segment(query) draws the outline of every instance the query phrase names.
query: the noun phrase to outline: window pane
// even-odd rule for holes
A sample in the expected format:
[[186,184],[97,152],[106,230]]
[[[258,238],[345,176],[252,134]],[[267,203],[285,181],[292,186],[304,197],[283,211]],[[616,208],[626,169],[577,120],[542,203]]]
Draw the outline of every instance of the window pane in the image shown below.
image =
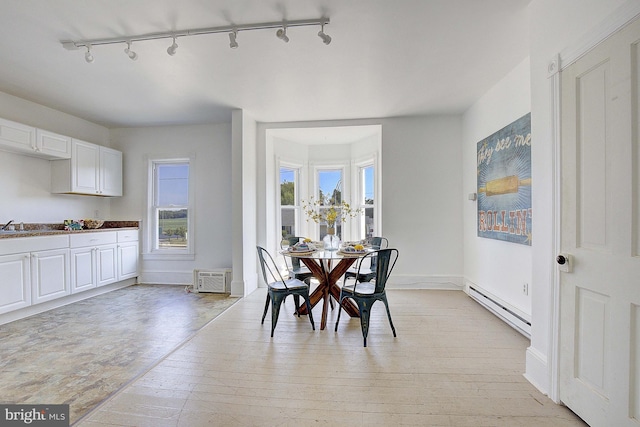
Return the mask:
[[188,205],[188,188],[189,164],[157,164],[157,195],[156,205],[161,206],[183,206]]
[[[281,168],[280,170],[281,206],[291,206],[295,205],[295,171],[291,169]],[[283,224],[284,227],[284,221]]]
[[329,205],[339,205],[342,201],[342,170],[321,170],[318,172],[319,192],[319,200],[324,200],[324,198],[328,199]]
[[283,239],[292,236],[296,236],[295,223],[295,209],[290,209],[282,208],[281,211],[282,236]]
[[163,209],[161,208],[157,210],[158,236],[158,248],[175,249],[183,249],[187,247],[188,229],[188,209]]
[[374,166],[369,166],[362,169],[363,173],[364,192],[364,204],[374,204]]
[[365,233],[365,238],[373,237],[374,233],[374,208],[365,208],[364,211]]

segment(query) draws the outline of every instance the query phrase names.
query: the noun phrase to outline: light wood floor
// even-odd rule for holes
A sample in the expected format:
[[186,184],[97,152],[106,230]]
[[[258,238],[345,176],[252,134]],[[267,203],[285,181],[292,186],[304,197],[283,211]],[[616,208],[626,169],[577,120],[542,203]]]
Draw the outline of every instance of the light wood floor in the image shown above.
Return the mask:
[[[292,315],[293,301],[288,298],[281,313],[274,337],[270,338],[269,313],[263,326],[260,321],[265,299],[264,290],[260,289],[237,303],[197,333],[194,337],[81,421],[80,426],[308,426],[582,426],[586,425],[567,408],[556,405],[523,378],[525,351],[529,341],[503,323],[460,291],[390,290],[388,297],[398,336],[394,340],[381,302],[373,306],[368,348],[363,348],[359,320],[343,316],[337,333],[333,329],[337,311],[330,312],[327,330],[313,331],[306,316],[299,318]],[[313,312],[318,326],[321,309],[318,304]]]

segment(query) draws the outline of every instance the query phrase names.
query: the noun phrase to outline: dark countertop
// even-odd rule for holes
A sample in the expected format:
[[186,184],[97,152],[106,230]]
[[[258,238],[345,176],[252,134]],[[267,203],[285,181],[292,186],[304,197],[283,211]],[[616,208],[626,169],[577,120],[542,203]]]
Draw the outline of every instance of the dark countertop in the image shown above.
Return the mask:
[[[28,237],[67,234],[74,234],[94,232],[98,232],[115,231],[131,229],[139,229],[139,221],[105,221],[102,227],[97,229],[67,230],[64,229],[64,224],[24,224],[24,231],[0,231],[0,239]],[[18,223],[15,227],[19,227]]]

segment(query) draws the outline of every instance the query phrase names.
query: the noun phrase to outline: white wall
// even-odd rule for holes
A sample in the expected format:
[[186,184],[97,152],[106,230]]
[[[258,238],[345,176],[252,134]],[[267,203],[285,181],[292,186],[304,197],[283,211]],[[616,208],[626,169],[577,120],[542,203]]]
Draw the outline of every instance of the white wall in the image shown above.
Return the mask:
[[555,268],[553,240],[553,179],[552,160],[553,156],[552,137],[552,102],[550,84],[547,76],[548,64],[553,57],[564,50],[574,48],[589,33],[593,33],[601,22],[626,4],[638,4],[638,0],[627,1],[621,0],[532,0],[529,6],[530,28],[530,39],[532,127],[532,134],[536,141],[532,146],[532,188],[534,243],[532,247],[532,333],[531,346],[527,351],[526,377],[543,392],[551,392],[551,397],[556,398],[553,383],[555,375],[551,342],[553,338],[552,312],[553,302],[553,272]]
[[[61,223],[66,219],[94,218],[97,211],[100,218],[110,218],[110,199],[92,196],[50,194],[50,161],[0,151],[0,181],[1,185],[0,204],[0,224],[12,219],[17,222],[38,223]],[[108,129],[81,119],[5,93],[0,92],[0,117],[28,125],[51,131],[105,146],[109,146]]]
[[[526,319],[531,319],[531,288],[526,296],[522,289],[524,283],[531,284],[532,274],[531,265],[532,251],[530,246],[477,237],[477,202],[465,200],[464,205],[464,274],[467,285],[474,285],[491,294]],[[464,195],[477,192],[477,143],[517,119],[530,112],[531,106],[530,79],[530,62],[528,57],[472,106],[468,109],[463,118],[463,137],[464,141],[463,164]],[[538,237],[537,229],[533,228],[534,239]],[[533,144],[537,143],[535,134],[532,136]]]
[[463,269],[462,196],[462,122],[460,116],[437,116],[431,117],[394,118],[382,120],[382,192],[383,210],[382,217],[384,234],[401,253],[394,274],[403,286],[432,284],[436,288],[450,283],[460,286]]
[[[440,116],[436,117],[412,117],[371,120],[283,123],[258,125],[258,164],[260,177],[266,177],[265,160],[267,153],[264,147],[266,129],[298,127],[352,126],[378,124],[382,125],[382,150],[381,159],[382,181],[382,230],[393,246],[399,248],[400,256],[390,282],[393,287],[421,287],[454,288],[462,285],[463,264],[462,203],[462,122],[461,116]],[[269,228],[266,197],[259,197],[258,214],[258,242],[265,244]]]
[[[231,124],[225,124],[112,129],[111,134],[113,148],[123,151],[124,163],[124,197],[112,200],[111,219],[135,219],[146,220],[147,184],[147,167],[149,158],[195,156],[195,162],[195,195],[196,200],[195,223],[195,261],[167,261],[143,260],[141,266],[141,283],[192,283],[193,269],[227,268],[232,266],[231,245],[232,238],[231,225]],[[143,232],[147,230],[144,221]]]

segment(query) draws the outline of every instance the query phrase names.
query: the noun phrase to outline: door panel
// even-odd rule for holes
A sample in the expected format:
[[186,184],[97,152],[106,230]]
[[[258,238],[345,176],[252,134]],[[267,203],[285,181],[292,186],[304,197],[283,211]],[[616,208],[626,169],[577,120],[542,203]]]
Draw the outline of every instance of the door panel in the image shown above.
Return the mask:
[[638,66],[637,43],[640,38],[640,24],[635,22],[602,43],[562,72],[562,186],[561,251],[573,256],[573,270],[560,274],[560,399],[591,426],[640,426],[640,319],[640,279],[639,234],[640,214],[638,162]]

